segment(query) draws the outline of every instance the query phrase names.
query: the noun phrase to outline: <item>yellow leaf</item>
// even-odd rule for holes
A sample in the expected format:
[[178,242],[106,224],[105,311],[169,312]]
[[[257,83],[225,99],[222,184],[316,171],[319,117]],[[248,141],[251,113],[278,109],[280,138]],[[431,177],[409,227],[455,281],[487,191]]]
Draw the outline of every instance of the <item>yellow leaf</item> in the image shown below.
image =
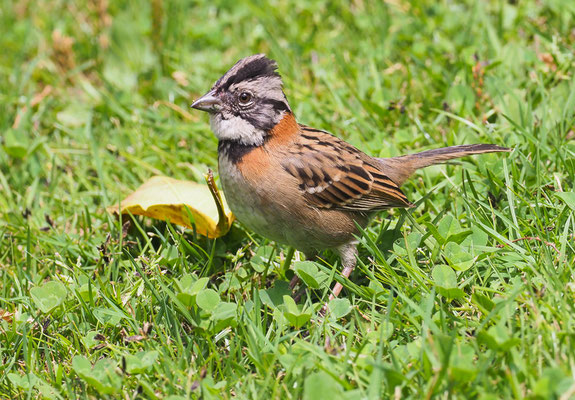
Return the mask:
[[218,190],[213,178],[212,172],[210,169],[205,177],[207,185],[160,176],[153,177],[122,201],[119,206],[108,207],[108,212],[115,213],[141,215],[161,220],[167,220],[174,224],[181,225],[192,229],[194,224],[197,232],[210,238],[215,238],[225,235],[229,230],[234,219],[233,215]]

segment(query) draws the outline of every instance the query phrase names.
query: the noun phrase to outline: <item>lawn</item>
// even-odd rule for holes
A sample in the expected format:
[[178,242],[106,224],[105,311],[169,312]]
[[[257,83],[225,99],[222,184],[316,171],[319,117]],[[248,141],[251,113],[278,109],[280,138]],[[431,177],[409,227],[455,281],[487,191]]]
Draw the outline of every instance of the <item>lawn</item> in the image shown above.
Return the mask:
[[[159,399],[262,398],[287,399],[354,398],[575,399],[575,4],[572,0],[524,1],[316,1],[277,0],[264,7],[257,1],[109,0],[0,0],[0,398],[155,398]],[[417,208],[379,213],[361,237],[358,267],[349,281],[339,277],[339,258],[326,251],[317,263],[305,262],[303,255],[276,244],[236,223],[226,236],[210,240],[191,230],[141,216],[120,220],[106,211],[155,174],[204,183],[207,168],[217,169],[217,143],[205,114],[188,108],[238,59],[261,51],[278,61],[287,97],[299,121],[334,133],[370,154],[384,157],[457,144],[492,143],[513,148],[512,152],[478,156],[418,172],[403,188]],[[286,284],[296,270],[309,287],[295,303]],[[337,279],[345,285],[340,299],[332,303],[326,318],[318,313]]]

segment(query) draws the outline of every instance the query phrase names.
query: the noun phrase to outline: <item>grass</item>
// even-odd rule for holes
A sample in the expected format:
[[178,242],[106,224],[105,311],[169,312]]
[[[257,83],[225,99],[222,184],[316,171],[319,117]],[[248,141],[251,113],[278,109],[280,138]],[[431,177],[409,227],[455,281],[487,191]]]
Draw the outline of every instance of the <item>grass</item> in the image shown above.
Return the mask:
[[[256,2],[49,0],[40,2],[0,0],[0,346],[0,398],[325,398],[498,398],[567,399],[575,397],[575,193],[575,113],[575,7],[572,1],[452,1],[320,2],[275,1],[264,8]],[[361,238],[359,266],[326,319],[317,314],[338,276],[338,258],[325,252],[320,263],[302,263],[296,251],[291,267],[311,286],[297,304],[289,299],[283,266],[290,251],[236,225],[226,237],[210,240],[167,224],[139,218],[126,226],[104,211],[156,173],[201,182],[208,167],[216,168],[216,143],[204,114],[187,109],[237,58],[261,51],[278,60],[288,99],[300,121],[330,131],[373,155],[387,156],[464,143],[494,143],[515,148],[512,153],[481,156],[421,171],[403,187],[418,208],[379,214]]]

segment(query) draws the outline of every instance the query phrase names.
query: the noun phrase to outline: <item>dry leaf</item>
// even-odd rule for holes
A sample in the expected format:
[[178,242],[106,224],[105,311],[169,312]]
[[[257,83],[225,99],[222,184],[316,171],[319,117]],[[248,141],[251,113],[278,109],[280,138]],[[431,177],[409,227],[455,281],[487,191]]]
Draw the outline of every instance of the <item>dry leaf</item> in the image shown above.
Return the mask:
[[146,339],[146,337],[141,335],[134,335],[124,338],[124,341],[127,342],[138,342],[142,341]]
[[[206,177],[207,185],[160,176],[151,178],[121,202],[119,210],[121,214],[128,214],[141,215],[161,220],[167,220],[174,224],[181,225],[192,229],[194,224],[197,232],[210,238],[216,238],[225,235],[229,230],[234,219],[232,214],[217,188],[210,169]],[[107,208],[110,213],[118,213],[118,205]]]
[[0,309],[0,319],[1,319],[9,323],[10,323],[13,321],[14,313],[6,311],[7,310]]
[[71,37],[63,35],[59,30],[54,30],[52,34],[53,58],[55,62],[61,69],[65,71],[69,71],[75,68],[75,55],[73,47],[74,39]]

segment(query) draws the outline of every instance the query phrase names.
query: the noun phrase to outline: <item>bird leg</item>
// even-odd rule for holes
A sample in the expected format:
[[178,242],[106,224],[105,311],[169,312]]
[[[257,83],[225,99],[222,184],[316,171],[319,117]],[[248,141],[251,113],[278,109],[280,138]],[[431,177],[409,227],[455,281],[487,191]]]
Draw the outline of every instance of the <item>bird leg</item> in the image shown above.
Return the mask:
[[[337,248],[339,254],[341,262],[343,266],[342,274],[345,278],[349,278],[355,267],[357,262],[357,257],[358,253],[357,246],[358,242],[354,240]],[[334,287],[328,301],[324,304],[319,312],[320,316],[325,316],[327,314],[328,306],[328,302],[334,299],[337,298],[343,287],[338,281]],[[329,342],[329,338],[326,338],[326,348]]]
[[[357,247],[358,242],[354,240],[337,248],[343,267],[342,274],[345,278],[349,278],[350,275],[353,271],[356,265],[358,252]],[[343,287],[338,281],[334,287],[329,297],[329,301],[335,298],[337,298]]]

